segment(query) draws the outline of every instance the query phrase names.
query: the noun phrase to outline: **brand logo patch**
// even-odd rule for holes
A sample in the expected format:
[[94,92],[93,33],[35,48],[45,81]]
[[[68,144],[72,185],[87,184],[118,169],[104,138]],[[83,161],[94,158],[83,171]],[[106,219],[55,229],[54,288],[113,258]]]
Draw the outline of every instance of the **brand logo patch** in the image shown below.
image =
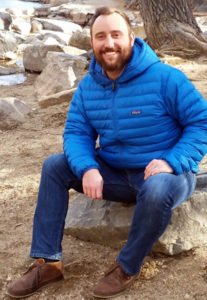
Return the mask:
[[134,110],[130,112],[132,113],[130,114],[135,115],[139,115],[143,112],[140,110]]

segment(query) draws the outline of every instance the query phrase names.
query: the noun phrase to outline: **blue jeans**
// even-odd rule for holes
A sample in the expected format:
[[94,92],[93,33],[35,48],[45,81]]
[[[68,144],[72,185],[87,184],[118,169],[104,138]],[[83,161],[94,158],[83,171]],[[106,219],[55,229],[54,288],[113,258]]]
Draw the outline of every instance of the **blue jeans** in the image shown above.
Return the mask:
[[[144,169],[116,169],[108,165],[99,157],[96,158],[100,166],[100,172],[104,180],[103,195],[104,199],[112,201],[131,202],[136,202],[136,205],[127,242],[119,254],[117,258],[123,269],[129,275],[133,275],[139,272],[141,266],[144,258],[150,251],[153,245],[165,230],[170,220],[173,209],[189,197],[193,193],[196,182],[195,174],[190,172],[179,175],[165,173],[161,173],[153,176],[144,181]],[[81,180],[76,177],[71,171],[64,154],[55,154],[46,159],[43,166],[38,198],[34,219],[33,236],[30,257],[39,257],[62,260],[62,249],[61,244],[63,236],[66,215],[68,208],[69,191],[71,188],[83,193]]]

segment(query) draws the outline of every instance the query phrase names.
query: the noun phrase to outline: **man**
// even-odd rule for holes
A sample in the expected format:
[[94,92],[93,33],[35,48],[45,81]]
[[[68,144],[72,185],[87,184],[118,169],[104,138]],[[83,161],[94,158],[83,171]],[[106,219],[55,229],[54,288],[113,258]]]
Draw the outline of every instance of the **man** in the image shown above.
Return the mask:
[[[135,38],[128,19],[124,14],[115,9],[98,8],[91,22],[91,43],[95,56],[92,60],[89,72],[81,82],[72,100],[64,131],[64,154],[57,154],[50,157],[44,162],[34,222],[33,238],[30,256],[37,259],[24,276],[8,285],[8,294],[16,298],[32,294],[42,286],[63,277],[63,269],[61,244],[68,205],[68,190],[72,188],[94,199],[105,199],[113,201],[137,202],[127,242],[117,257],[115,264],[94,289],[94,297],[109,298],[122,293],[133,281],[140,270],[144,258],[150,251],[153,245],[165,230],[170,220],[173,209],[185,200],[193,193],[196,181],[195,174],[198,170],[198,164],[207,151],[207,103],[182,72],[162,63],[156,55],[144,41]],[[100,140],[100,146],[96,149],[97,136]]]

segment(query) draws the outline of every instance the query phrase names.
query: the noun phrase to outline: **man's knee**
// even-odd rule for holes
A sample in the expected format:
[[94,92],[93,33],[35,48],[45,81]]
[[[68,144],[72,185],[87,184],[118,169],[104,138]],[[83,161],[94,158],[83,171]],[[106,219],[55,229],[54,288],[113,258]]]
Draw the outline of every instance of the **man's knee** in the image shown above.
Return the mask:
[[63,170],[66,166],[67,168],[67,161],[63,153],[59,153],[61,154],[54,154],[50,156],[44,161],[42,170],[48,174],[50,174],[54,172],[54,171]]
[[169,180],[168,176],[161,176],[164,174],[158,174],[149,178],[144,184],[141,191],[140,195],[147,206],[151,207],[152,209],[156,207],[165,206],[172,207],[174,202],[171,196],[172,194],[170,189]]

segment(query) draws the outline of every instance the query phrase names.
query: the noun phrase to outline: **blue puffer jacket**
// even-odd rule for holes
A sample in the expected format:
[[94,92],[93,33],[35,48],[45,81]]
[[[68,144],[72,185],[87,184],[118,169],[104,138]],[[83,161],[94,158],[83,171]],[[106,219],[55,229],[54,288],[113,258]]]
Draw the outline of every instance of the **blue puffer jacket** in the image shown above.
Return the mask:
[[113,81],[104,75],[101,68],[93,57],[89,72],[81,82],[72,100],[66,123],[64,134],[64,152],[73,171],[79,178],[89,169],[99,167],[95,159],[95,146],[98,135],[100,139],[100,146],[96,152],[109,164],[117,168],[143,168],[153,159],[165,159],[174,170],[176,175],[190,170],[198,172],[198,164],[207,152],[207,102],[195,88],[182,72],[161,62],[149,46],[142,40],[136,38],[131,60],[117,80]]

